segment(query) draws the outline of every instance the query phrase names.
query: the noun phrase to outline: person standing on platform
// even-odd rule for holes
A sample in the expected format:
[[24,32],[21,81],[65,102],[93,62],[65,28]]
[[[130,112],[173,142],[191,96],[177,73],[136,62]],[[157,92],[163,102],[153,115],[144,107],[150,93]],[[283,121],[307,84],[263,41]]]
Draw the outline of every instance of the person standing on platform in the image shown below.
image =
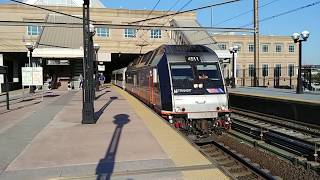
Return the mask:
[[101,74],[100,72],[99,80],[101,88],[102,87],[105,81],[105,77],[102,72]]
[[79,83],[80,81],[79,85],[79,89],[82,89],[83,85],[83,77],[81,73],[79,77]]

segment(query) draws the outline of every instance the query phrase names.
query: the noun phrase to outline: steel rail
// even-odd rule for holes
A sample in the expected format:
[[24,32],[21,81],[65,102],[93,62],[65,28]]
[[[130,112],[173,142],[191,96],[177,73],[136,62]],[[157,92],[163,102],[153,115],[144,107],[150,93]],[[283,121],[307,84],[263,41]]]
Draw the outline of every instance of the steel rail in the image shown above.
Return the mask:
[[248,117],[256,119],[262,121],[272,124],[288,128],[304,133],[315,136],[320,136],[320,127],[316,125],[301,122],[297,122],[297,121],[284,118],[281,118],[266,114],[247,110],[242,110],[244,109],[232,107],[232,111],[237,114],[243,115]]
[[[303,132],[291,128],[287,125],[281,124],[279,122],[275,123],[268,121],[263,121],[262,118],[258,118],[252,117],[251,112],[248,116],[244,115],[247,113],[242,112],[240,116],[231,116],[232,120],[233,118],[233,123],[232,127],[234,130],[253,138],[262,140],[268,144],[272,145],[289,152],[296,154],[300,156],[306,156],[310,160],[314,157],[316,161],[315,153],[320,152],[320,148],[316,144],[320,144],[319,140],[316,139],[320,137],[318,133],[317,136],[313,136],[314,132],[309,132],[305,129],[303,129]],[[275,127],[280,128],[280,130],[274,129]]]

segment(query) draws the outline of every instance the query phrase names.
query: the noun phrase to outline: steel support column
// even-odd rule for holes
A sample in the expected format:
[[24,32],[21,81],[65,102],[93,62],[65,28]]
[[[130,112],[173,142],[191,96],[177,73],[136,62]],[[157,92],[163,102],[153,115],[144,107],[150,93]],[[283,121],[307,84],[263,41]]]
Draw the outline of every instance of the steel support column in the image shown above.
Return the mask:
[[254,0],[254,48],[254,73],[253,71],[254,79],[253,86],[259,86],[259,52],[259,24],[258,7],[258,0]]
[[302,42],[300,41],[298,41],[299,47],[299,64],[298,71],[297,86],[296,92],[297,94],[301,94],[303,93],[302,82],[301,73],[302,57]]
[[236,88],[235,77],[236,77],[235,68],[235,52],[232,52],[232,77],[231,88]]

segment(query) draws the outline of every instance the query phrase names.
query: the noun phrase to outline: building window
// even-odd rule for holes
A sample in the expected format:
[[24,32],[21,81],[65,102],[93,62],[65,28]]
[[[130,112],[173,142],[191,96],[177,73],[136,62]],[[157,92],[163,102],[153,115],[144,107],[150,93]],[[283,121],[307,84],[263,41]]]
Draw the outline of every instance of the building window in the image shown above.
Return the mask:
[[295,46],[293,45],[289,45],[288,50],[289,52],[293,53],[295,50]]
[[294,73],[294,64],[289,64],[288,67],[288,76],[292,77],[292,76],[296,75]]
[[130,28],[126,28],[124,34],[125,37],[132,38],[136,37],[136,29]]
[[268,69],[268,64],[263,64],[262,67],[262,75],[263,77],[268,76],[269,76],[268,72],[269,74]]
[[27,30],[27,34],[30,35],[40,35],[42,27],[41,29],[41,26],[28,25]]
[[267,53],[269,50],[269,45],[267,44],[262,44],[262,52]]
[[218,46],[219,46],[221,50],[226,50],[227,48],[227,47],[226,43],[219,43]]
[[97,36],[102,37],[109,37],[109,28],[103,27],[98,27],[97,29],[96,27],[96,32]]
[[275,51],[279,53],[280,52],[282,52],[282,45],[280,44],[276,44]]
[[254,52],[254,45],[253,44],[249,44],[248,47],[248,51],[250,52]]
[[249,77],[253,77],[254,75],[254,65],[253,64],[249,64],[249,70],[248,68],[249,72]]
[[241,70],[241,66],[240,65],[236,65],[236,77],[240,77]]
[[151,29],[151,32],[150,37],[153,38],[161,38],[161,30],[159,29]]
[[277,64],[275,65],[275,69],[274,76],[276,77],[280,77],[281,75],[281,64]]

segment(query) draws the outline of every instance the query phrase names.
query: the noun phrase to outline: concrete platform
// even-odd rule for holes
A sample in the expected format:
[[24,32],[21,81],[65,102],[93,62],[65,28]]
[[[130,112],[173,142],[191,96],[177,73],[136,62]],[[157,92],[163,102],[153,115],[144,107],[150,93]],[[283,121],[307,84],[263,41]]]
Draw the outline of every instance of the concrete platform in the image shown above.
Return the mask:
[[242,110],[250,112],[259,113],[269,115],[275,117],[284,119],[284,121],[290,121],[311,127],[315,129],[319,129],[320,127],[319,115],[320,107],[320,94],[312,94],[308,93],[300,94],[296,94],[294,90],[280,89],[270,88],[248,87],[240,87],[236,88],[228,88],[229,96],[229,103],[230,107],[234,110]]
[[[0,132],[0,179],[95,179],[230,179],[191,145],[186,141],[155,114],[134,98],[127,93],[116,87],[109,86],[97,93],[97,99],[95,103],[95,110],[98,118],[96,124],[81,125],[82,96],[80,91],[62,92],[58,96],[43,102],[36,106],[28,107],[27,112],[22,108],[6,114],[6,119],[3,118],[5,114],[0,114],[0,122],[6,122]],[[11,125],[7,118],[12,117],[17,116]]]
[[320,93],[316,93],[306,92],[303,94],[296,94],[296,90],[294,89],[282,89],[270,88],[250,87],[238,87],[236,88],[228,88],[228,92],[230,93],[247,95],[263,97],[270,98],[287,100],[296,101],[297,101],[320,104]]

